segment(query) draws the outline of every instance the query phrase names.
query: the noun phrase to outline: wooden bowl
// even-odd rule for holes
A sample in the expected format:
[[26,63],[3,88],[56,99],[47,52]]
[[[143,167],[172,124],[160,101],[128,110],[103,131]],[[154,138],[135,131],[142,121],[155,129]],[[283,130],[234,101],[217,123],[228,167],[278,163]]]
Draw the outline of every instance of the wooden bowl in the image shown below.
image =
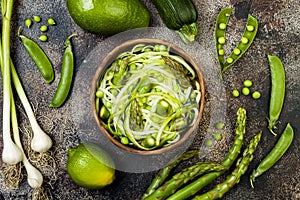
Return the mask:
[[[205,94],[204,81],[200,68],[195,62],[185,51],[171,43],[163,40],[157,39],[142,38],[138,39],[129,40],[116,47],[105,56],[102,62],[97,69],[94,77],[92,81],[90,97],[93,113],[95,119],[101,132],[115,145],[120,148],[131,153],[135,153],[145,155],[161,154],[177,147],[183,143],[196,131],[203,114],[204,106],[204,98]],[[96,110],[95,95],[100,79],[107,69],[116,58],[119,55],[124,52],[132,49],[137,44],[147,44],[151,45],[156,44],[162,44],[170,48],[170,52],[174,53],[181,56],[188,63],[192,66],[197,75],[197,77],[200,87],[201,97],[199,105],[199,113],[197,118],[195,122],[186,132],[182,133],[180,139],[176,142],[167,146],[152,150],[145,150],[134,148],[130,146],[123,144],[109,133],[103,125],[99,116]]]

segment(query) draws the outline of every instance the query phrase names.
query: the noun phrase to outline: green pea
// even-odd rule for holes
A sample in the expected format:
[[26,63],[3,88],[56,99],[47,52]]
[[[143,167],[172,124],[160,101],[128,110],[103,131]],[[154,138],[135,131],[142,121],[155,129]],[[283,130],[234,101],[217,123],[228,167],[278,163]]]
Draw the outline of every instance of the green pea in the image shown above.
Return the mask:
[[246,27],[247,31],[251,32],[254,31],[255,28],[253,27],[255,26],[249,25]]
[[205,146],[207,147],[211,147],[213,144],[213,140],[211,139],[207,139],[205,142]]
[[40,17],[35,15],[34,17],[33,15],[33,20],[38,23],[42,20],[41,19]]
[[225,53],[224,49],[219,49],[218,52],[218,54],[222,56],[222,55],[226,54]]
[[222,134],[218,133],[215,133],[214,136],[215,140],[220,141],[222,140]]
[[246,44],[249,42],[248,38],[244,37],[242,37],[241,42],[241,43]]
[[233,58],[230,57],[226,59],[227,64],[228,63],[232,63],[233,62]]
[[96,93],[96,95],[98,98],[102,98],[104,95],[105,94],[101,91],[99,89]]
[[223,44],[225,44],[226,40],[225,37],[219,37],[218,39],[218,43]]
[[227,27],[226,23],[220,23],[219,26],[219,28],[223,30],[226,29],[226,25]]
[[250,94],[250,89],[248,87],[244,87],[242,90],[242,94],[246,96]]
[[40,27],[40,31],[44,32],[48,30],[48,27],[45,25],[43,25]]
[[244,81],[243,84],[245,87],[251,87],[253,84],[251,80],[248,79]]
[[100,110],[100,114],[99,115],[101,119],[108,119],[110,115],[110,114],[107,108],[103,105]]
[[25,24],[29,29],[32,24],[32,20],[30,19],[26,19],[25,22]]
[[233,52],[235,55],[239,55],[241,52],[241,50],[237,48],[234,48]]
[[129,141],[127,137],[122,137],[121,139],[121,143],[125,145],[128,145],[129,143]]
[[54,19],[53,18],[49,18],[48,20],[48,24],[51,25],[55,25],[56,23]]
[[232,94],[234,97],[238,97],[239,95],[239,91],[236,89],[235,88],[232,92]]
[[261,93],[257,91],[256,91],[252,93],[252,98],[255,99],[259,99],[261,97]]
[[225,124],[221,122],[220,122],[216,124],[216,128],[219,130],[222,130],[224,128]]
[[39,38],[40,41],[45,42],[49,39],[48,38],[46,35],[41,35]]

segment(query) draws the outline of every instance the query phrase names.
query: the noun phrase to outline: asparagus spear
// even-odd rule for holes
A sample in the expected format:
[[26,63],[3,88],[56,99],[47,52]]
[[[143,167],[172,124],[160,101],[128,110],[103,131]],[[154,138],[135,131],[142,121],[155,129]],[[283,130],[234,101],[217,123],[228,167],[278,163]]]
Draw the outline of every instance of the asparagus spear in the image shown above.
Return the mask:
[[232,173],[228,176],[227,177],[225,181],[221,183],[216,186],[211,190],[201,195],[196,196],[193,200],[211,200],[215,199],[220,198],[227,192],[235,185],[239,182],[241,177],[247,170],[250,163],[253,159],[254,157],[253,153],[254,153],[260,140],[262,133],[263,132],[260,132],[254,136],[247,147],[244,151],[242,157],[238,159],[236,166],[236,167]]
[[175,159],[175,161],[171,162],[171,163],[160,170],[157,175],[153,180],[148,188],[146,192],[143,196],[143,199],[152,194],[157,188],[161,186],[169,175],[173,168],[174,168],[181,162],[189,159],[195,156],[199,156],[200,155],[200,151],[196,150],[190,150],[185,152],[181,155],[181,156]]
[[210,172],[213,171],[222,171],[226,170],[226,167],[220,164],[212,162],[198,162],[196,164],[186,168],[183,171],[176,174],[169,180],[166,182],[154,192],[150,195],[143,199],[146,200],[160,200],[165,199],[183,185],[192,180],[193,180],[204,173]]
[[[223,160],[222,163],[225,167],[230,168],[230,167],[239,155],[242,145],[243,145],[244,135],[246,131],[246,110],[242,107],[238,109],[237,114],[236,126],[234,142],[233,146],[232,146],[227,155]],[[191,183],[179,190],[168,198],[168,200],[180,200],[185,199],[195,194],[204,187],[210,183],[218,177],[224,172],[221,171],[219,172],[212,172],[204,175],[200,177]]]

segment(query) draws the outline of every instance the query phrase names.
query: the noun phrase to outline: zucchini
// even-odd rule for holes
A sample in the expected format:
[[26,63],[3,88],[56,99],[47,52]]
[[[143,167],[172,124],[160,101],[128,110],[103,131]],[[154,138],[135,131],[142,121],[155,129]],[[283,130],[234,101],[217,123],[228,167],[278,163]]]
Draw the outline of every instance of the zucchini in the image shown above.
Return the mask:
[[176,31],[179,35],[182,40],[186,43],[188,43],[195,40],[196,35],[198,34],[197,15],[197,11],[195,6],[191,0],[153,0],[153,2],[160,16],[164,23],[168,28]]

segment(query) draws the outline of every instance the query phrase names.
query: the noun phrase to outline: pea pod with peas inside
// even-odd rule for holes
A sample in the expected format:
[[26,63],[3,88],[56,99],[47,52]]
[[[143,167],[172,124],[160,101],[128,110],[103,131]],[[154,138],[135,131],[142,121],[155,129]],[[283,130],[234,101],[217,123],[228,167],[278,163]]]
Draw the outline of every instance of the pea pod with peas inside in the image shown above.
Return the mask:
[[62,66],[61,77],[56,91],[49,106],[55,108],[57,108],[61,106],[65,101],[69,93],[71,86],[73,77],[74,65],[74,56],[72,50],[71,38],[77,34],[72,34],[66,39],[65,44],[65,51],[63,57]]
[[268,127],[272,134],[276,135],[276,133],[272,130],[276,128],[277,119],[278,120],[284,103],[285,93],[285,72],[284,67],[280,59],[276,56],[268,55],[268,59],[270,67],[271,77],[271,93],[269,109],[269,123]]
[[255,178],[261,175],[272,167],[284,154],[290,146],[292,143],[294,136],[294,132],[292,127],[289,122],[286,127],[275,146],[274,147],[266,157],[262,160],[258,166],[253,172],[250,177],[250,182],[252,187],[254,187],[253,184]]
[[47,83],[51,83],[54,79],[54,71],[51,63],[49,59],[45,53],[38,44],[29,38],[28,38],[20,33],[21,27],[20,27],[18,31],[18,36],[21,40],[23,45],[30,56],[38,68],[42,76],[43,76]]
[[233,65],[247,50],[251,45],[257,33],[258,27],[258,22],[256,18],[255,18],[250,14],[248,14],[248,17],[246,27],[242,36],[238,44],[231,53],[226,60],[224,60],[224,56],[225,54],[224,50],[224,46],[226,42],[225,33],[226,33],[226,29],[232,9],[230,8],[225,8],[223,9],[222,9],[217,18],[215,33],[216,46],[219,64],[221,65],[221,74]]

